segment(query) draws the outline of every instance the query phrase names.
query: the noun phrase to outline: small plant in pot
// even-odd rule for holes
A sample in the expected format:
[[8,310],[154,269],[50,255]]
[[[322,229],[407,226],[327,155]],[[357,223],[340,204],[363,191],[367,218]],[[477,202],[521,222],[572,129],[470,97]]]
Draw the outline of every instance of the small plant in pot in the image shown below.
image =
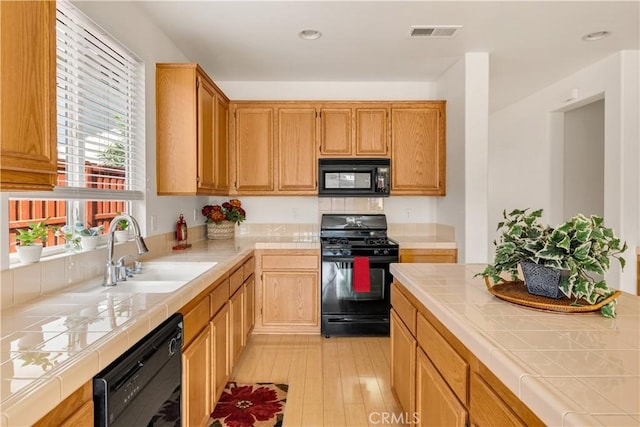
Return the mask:
[[15,239],[17,243],[17,253],[21,262],[26,263],[33,263],[39,261],[42,253],[43,245],[47,240],[48,228],[49,228],[43,220],[39,222],[29,224],[27,229],[18,229]]
[[[114,237],[116,242],[126,242],[129,238],[129,231],[128,229],[129,225],[129,221],[125,219],[121,219],[117,221],[115,226]],[[116,214],[120,215],[120,211]]]
[[80,239],[80,243],[83,250],[91,250],[96,248],[99,240],[100,231],[101,232],[104,230],[104,226],[102,225],[94,227],[87,227],[80,223],[79,221],[76,225],[76,231],[78,232]]
[[[498,241],[494,241],[496,247],[494,264],[488,265],[479,275],[490,278],[496,283],[504,281],[503,274],[509,274],[509,280],[519,279],[518,266],[521,266],[530,293],[556,298],[564,296],[575,300],[573,304],[578,305],[595,304],[614,294],[602,277],[610,267],[610,259],[617,259],[623,269],[626,261],[620,255],[627,249],[627,245],[616,237],[613,230],[604,226],[603,218],[595,215],[588,217],[582,214],[578,214],[555,228],[541,225],[540,220],[543,213],[542,209],[533,211],[516,209],[509,213],[503,212],[504,221],[499,222],[497,230],[501,233]],[[548,274],[554,277],[557,289],[540,291],[539,285],[530,286],[538,276]],[[607,317],[615,317],[615,300],[603,306],[600,312]],[[529,275],[533,270],[533,277]]]

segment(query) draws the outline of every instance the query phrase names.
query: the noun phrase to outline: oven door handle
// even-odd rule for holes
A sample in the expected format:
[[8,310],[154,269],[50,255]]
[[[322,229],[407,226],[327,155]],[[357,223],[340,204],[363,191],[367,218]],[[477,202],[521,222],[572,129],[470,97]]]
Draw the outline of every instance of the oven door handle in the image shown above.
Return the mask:
[[[370,264],[383,263],[395,263],[399,262],[398,257],[392,256],[368,256]],[[323,256],[321,260],[323,262],[349,262],[353,263],[355,257],[351,256],[344,257],[338,256]]]

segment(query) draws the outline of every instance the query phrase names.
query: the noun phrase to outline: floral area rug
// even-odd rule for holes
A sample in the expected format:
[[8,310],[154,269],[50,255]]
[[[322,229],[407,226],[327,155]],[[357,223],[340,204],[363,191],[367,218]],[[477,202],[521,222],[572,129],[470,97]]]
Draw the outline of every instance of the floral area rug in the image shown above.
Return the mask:
[[209,427],[281,427],[283,419],[288,388],[287,384],[260,383],[250,384],[240,384],[233,382],[228,382],[211,416]]

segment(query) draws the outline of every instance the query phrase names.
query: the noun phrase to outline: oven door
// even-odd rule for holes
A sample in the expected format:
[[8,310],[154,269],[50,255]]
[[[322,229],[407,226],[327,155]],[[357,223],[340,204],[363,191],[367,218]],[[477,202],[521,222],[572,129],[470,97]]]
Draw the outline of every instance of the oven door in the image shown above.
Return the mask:
[[322,315],[335,314],[346,315],[350,314],[367,315],[381,315],[388,316],[390,307],[390,288],[392,280],[392,276],[389,271],[389,263],[398,261],[397,257],[369,257],[369,269],[370,287],[369,292],[358,292],[354,290],[354,257],[324,256],[322,260],[322,270],[321,274],[322,284]]

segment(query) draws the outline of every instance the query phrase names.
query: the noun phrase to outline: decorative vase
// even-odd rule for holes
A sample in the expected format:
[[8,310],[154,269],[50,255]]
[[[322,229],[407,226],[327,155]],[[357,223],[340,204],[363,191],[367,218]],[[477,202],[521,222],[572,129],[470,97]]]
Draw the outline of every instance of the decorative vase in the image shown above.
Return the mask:
[[29,245],[25,246],[21,245],[17,246],[17,253],[19,260],[23,263],[34,263],[39,261],[43,250],[43,246],[39,244],[34,245]]
[[97,236],[80,236],[80,243],[83,251],[86,251],[96,249],[98,243],[99,237],[99,236],[95,235]]
[[214,240],[234,239],[235,225],[232,221],[222,221],[218,223],[207,223],[207,239]]
[[563,295],[560,290],[559,285],[561,275],[561,271],[556,269],[531,262],[524,261],[520,263],[524,277],[524,281],[530,294],[542,296],[557,299],[561,298]]

